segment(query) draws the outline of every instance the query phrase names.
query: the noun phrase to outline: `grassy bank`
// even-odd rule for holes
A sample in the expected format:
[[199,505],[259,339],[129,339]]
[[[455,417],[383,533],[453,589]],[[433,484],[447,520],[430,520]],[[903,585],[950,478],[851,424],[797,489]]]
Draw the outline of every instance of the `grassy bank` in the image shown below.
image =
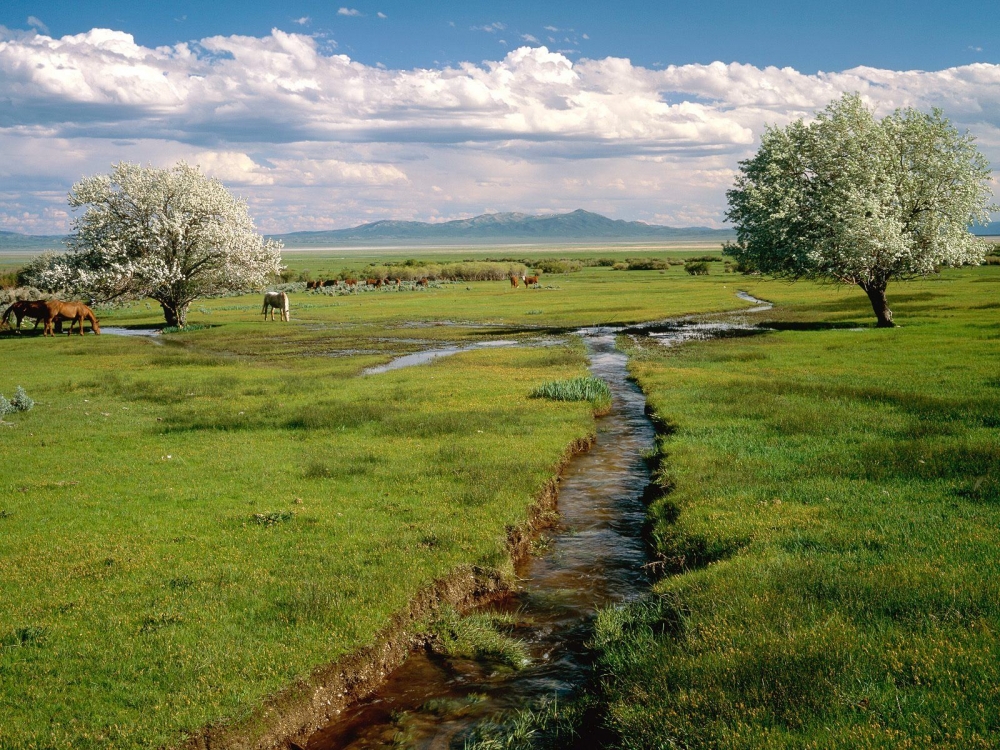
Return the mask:
[[652,536],[663,575],[652,601],[602,614],[595,640],[603,679],[606,723],[627,748],[830,748],[997,747],[1000,737],[1000,269],[988,267],[947,272],[938,279],[889,289],[900,329],[874,330],[864,298],[806,285],[748,285],[749,292],[780,302],[780,309],[757,316],[780,330],[754,338],[709,341],[666,350],[623,339],[632,356],[632,371],[666,425],[658,447],[660,496],[651,506]]
[[[583,350],[571,337],[553,341],[554,327],[622,319],[645,319],[739,306],[728,277],[693,280],[679,272],[617,274],[607,269],[587,269],[537,291],[511,290],[506,282],[455,284],[414,292],[379,291],[344,298],[293,294],[291,324],[261,322],[258,295],[195,302],[189,320],[203,329],[146,339],[105,336],[68,337],[0,334],[0,392],[10,395],[19,384],[38,402],[32,411],[7,418],[17,425],[0,430],[0,748],[132,748],[175,745],[208,723],[233,724],[251,717],[265,698],[372,640],[422,587],[462,565],[502,566],[507,526],[520,522],[569,444],[593,429],[592,404],[527,398],[535,387],[585,374]],[[467,344],[498,336],[524,341],[523,323],[541,327],[548,345],[469,351],[422,367],[364,377],[361,370],[399,355],[448,343]],[[158,308],[145,302],[99,313],[104,328],[162,326]]]

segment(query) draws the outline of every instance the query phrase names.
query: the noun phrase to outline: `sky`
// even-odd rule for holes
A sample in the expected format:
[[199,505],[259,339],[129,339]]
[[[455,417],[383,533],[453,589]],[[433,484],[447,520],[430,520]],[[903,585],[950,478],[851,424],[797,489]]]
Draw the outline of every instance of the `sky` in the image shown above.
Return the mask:
[[272,2],[5,2],[0,7],[0,229],[36,234],[66,233],[73,218],[65,197],[74,182],[124,160],[165,167],[182,160],[198,165],[247,200],[262,232],[341,228],[378,219],[445,220],[496,211],[551,212],[585,208],[611,217],[680,226],[723,226],[725,199],[739,161],[752,154],[765,127],[808,117],[845,91],[856,91],[881,115],[901,106],[941,107],[957,126],[976,135],[983,153],[1000,168],[1000,14],[993,2],[699,2],[323,2],[319,0]]

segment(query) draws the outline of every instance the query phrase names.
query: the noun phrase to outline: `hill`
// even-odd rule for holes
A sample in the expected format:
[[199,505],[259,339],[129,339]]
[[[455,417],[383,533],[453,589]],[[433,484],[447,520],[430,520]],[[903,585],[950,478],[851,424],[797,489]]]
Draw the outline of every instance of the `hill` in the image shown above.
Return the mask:
[[519,213],[497,213],[439,223],[383,220],[341,230],[296,232],[274,236],[288,247],[365,244],[398,244],[529,242],[574,242],[595,240],[626,241],[646,240],[721,241],[734,237],[733,231],[698,227],[675,228],[633,221],[615,220],[585,210],[577,210],[570,213],[538,216]]

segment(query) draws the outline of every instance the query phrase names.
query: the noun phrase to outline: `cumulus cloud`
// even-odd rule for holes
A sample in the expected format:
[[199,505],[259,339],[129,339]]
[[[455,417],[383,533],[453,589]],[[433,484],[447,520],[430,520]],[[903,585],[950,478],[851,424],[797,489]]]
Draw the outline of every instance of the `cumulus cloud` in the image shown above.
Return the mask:
[[620,58],[574,61],[543,46],[517,48],[495,61],[415,70],[390,70],[331,53],[311,36],[274,30],[267,37],[218,36],[167,47],[146,48],[127,33],[102,29],[60,38],[0,29],[0,113],[0,181],[0,227],[64,231],[66,189],[79,175],[101,171],[118,159],[165,164],[184,158],[244,192],[268,231],[308,228],[321,216],[323,226],[341,226],[373,218],[442,218],[497,207],[507,210],[560,210],[581,207],[624,218],[718,225],[737,161],[750,153],[764,126],[809,116],[845,91],[856,91],[882,114],[901,106],[942,107],[958,126],[972,130],[993,162],[1000,161],[1000,66],[982,63],[936,71],[895,71],[861,67],[845,71],[807,75],[793,69],[718,63],[645,68]]
[[344,7],[340,7],[337,12],[338,15],[351,17],[356,16],[360,16],[363,14],[357,9]]

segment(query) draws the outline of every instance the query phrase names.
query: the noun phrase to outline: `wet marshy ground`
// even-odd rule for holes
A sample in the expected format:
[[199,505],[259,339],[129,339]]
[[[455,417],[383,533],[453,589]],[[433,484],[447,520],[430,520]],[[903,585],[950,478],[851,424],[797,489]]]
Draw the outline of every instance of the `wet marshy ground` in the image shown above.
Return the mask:
[[[594,328],[579,331],[588,348],[591,374],[608,382],[613,392],[612,412],[598,420],[597,440],[590,450],[573,458],[563,473],[559,493],[559,522],[542,540],[541,553],[529,557],[519,566],[520,588],[504,599],[481,610],[505,616],[510,634],[526,645],[528,664],[515,670],[497,660],[453,658],[425,650],[416,651],[377,692],[344,712],[334,723],[314,733],[307,743],[308,750],[404,747],[433,749],[462,748],[475,736],[476,727],[496,716],[553,701],[565,703],[585,687],[592,674],[586,644],[594,615],[600,608],[641,597],[648,589],[647,550],[641,534],[646,514],[641,497],[651,478],[642,456],[655,445],[655,429],[645,413],[645,396],[628,377],[626,356],[615,349],[616,336],[623,332],[671,345],[694,339],[731,335],[747,335],[760,330],[733,320],[701,322],[687,320],[647,326]],[[373,373],[421,363],[481,345],[413,354],[368,372]],[[768,310],[769,304],[741,294],[742,298],[761,304],[750,312]],[[515,342],[499,341],[492,345],[510,345]]]

